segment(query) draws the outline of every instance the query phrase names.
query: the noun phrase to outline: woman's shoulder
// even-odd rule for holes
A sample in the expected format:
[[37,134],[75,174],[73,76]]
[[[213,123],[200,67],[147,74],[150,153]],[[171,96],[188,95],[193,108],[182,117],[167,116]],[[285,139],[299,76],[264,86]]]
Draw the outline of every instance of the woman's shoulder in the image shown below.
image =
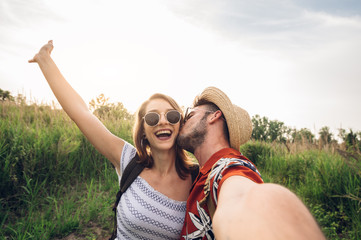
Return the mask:
[[124,143],[123,150],[121,156],[120,163],[121,161],[120,168],[122,174],[125,168],[134,157],[136,153],[136,148],[132,145],[129,143],[125,141]]

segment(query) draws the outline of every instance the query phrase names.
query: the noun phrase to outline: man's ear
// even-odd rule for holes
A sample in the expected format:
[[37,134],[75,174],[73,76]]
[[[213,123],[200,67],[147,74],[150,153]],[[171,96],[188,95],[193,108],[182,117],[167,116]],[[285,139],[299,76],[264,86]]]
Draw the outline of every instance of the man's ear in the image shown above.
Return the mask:
[[210,123],[214,123],[215,122],[219,119],[223,118],[223,113],[219,110],[217,110],[217,111],[211,114],[210,113],[211,117],[209,121]]

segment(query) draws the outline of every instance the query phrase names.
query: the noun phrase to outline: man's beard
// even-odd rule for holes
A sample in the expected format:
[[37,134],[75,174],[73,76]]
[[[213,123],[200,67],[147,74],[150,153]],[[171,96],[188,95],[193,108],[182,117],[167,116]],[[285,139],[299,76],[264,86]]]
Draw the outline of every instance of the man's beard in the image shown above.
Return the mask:
[[189,134],[182,134],[180,133],[177,138],[177,142],[178,146],[194,154],[195,149],[201,145],[204,142],[207,131],[206,128],[206,120],[207,116],[204,116],[192,130]]

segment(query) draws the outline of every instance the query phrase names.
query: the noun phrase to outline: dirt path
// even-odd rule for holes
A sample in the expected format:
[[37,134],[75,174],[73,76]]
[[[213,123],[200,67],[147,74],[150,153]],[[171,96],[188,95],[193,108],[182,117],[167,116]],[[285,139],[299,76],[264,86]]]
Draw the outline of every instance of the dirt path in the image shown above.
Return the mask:
[[53,240],[82,240],[86,239],[97,240],[108,240],[111,234],[110,232],[109,234],[109,230],[102,229],[99,225],[93,222],[89,222],[89,223],[86,229],[82,232],[75,232],[63,238],[57,238]]

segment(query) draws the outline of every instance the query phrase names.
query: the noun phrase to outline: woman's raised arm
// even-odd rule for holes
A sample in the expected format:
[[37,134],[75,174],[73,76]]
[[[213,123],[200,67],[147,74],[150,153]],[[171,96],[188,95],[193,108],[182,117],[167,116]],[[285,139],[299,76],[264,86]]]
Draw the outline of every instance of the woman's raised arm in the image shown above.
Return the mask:
[[53,41],[51,40],[46,44],[45,44],[29,63],[38,63],[38,64],[50,87],[56,97],[64,110],[68,115],[76,124],[93,146],[107,158],[112,162],[119,174],[121,152],[124,145],[124,141],[118,137],[114,135],[101,123],[99,119],[92,114],[83,100],[65,79],[50,56],[53,49]]

